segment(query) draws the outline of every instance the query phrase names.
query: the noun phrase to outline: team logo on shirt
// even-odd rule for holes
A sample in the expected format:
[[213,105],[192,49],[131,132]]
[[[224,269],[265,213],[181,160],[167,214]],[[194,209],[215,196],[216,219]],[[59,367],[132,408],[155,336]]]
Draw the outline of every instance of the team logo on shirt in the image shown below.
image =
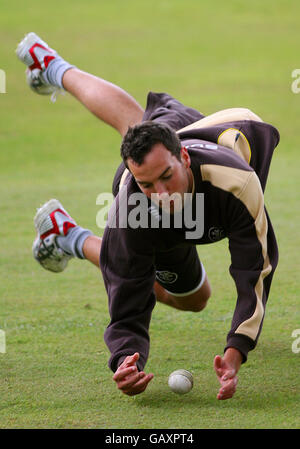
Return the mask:
[[176,273],[168,271],[156,271],[156,278],[163,283],[167,284],[171,284],[175,282],[178,278],[178,276]]
[[208,236],[210,240],[214,242],[223,239],[225,236],[225,231],[223,228],[215,227],[211,227],[208,232]]

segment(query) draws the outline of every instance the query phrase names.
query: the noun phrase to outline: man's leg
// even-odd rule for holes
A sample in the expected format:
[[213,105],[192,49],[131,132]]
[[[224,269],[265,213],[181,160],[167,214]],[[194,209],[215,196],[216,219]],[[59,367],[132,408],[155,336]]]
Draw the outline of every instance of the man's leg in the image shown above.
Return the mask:
[[[100,254],[102,241],[101,237],[95,236],[87,229],[81,228],[63,207],[58,200],[52,199],[43,205],[37,212],[34,220],[37,236],[33,245],[33,253],[36,260],[46,269],[55,272],[60,272],[65,269],[70,259],[74,257],[85,259],[89,261],[99,268],[100,266]],[[211,293],[210,286],[202,264],[197,263],[197,259],[195,259],[195,250],[194,248],[187,251],[188,257],[184,256],[186,265],[191,264],[199,268],[192,273],[192,278],[186,277],[184,273],[179,273],[179,278],[180,282],[177,286],[186,281],[190,282],[195,275],[197,280],[202,279],[198,288],[186,294],[172,294],[156,281],[154,287],[156,295],[158,301],[180,310],[187,310],[197,312],[203,309],[206,305]],[[188,273],[193,272],[188,266]]]
[[90,111],[100,119],[114,128],[123,136],[124,136],[129,126],[133,126],[141,121],[144,113],[143,109],[132,96],[119,87],[109,82],[80,70],[76,68],[62,58],[56,51],[52,49],[38,36],[34,33],[29,33],[19,44],[16,51],[18,57],[27,67],[27,80],[32,89],[37,93],[46,94],[53,93],[55,90],[63,88],[71,94],[77,99]]
[[[185,295],[177,297],[173,295],[165,289],[156,281],[154,285],[155,294],[158,301],[177,309],[181,310],[197,312],[204,309],[211,294],[211,289],[206,273],[205,275],[205,279],[199,290],[189,295]],[[99,237],[91,235],[87,237],[83,244],[82,251],[86,259],[98,267],[99,267],[101,244],[103,240]]]
[[188,311],[198,312],[204,309],[211,294],[211,287],[206,274],[205,274],[205,279],[203,284],[200,289],[193,293],[189,295],[184,295],[179,297],[173,295],[162,287],[156,280],[154,288],[156,295],[158,301],[177,309],[181,310]]
[[66,71],[62,79],[64,89],[74,96],[78,100],[91,112],[95,115],[102,121],[108,124],[114,128],[120,133],[122,137],[126,134],[129,126],[133,126],[141,121],[144,113],[144,111],[134,98],[121,88],[107,81],[75,68]]
[[156,280],[154,286],[157,300],[165,304],[180,310],[198,312],[204,309],[211,294],[211,288],[203,264],[200,262],[196,246],[176,248],[165,252],[157,252],[155,261],[156,269]]
[[87,237],[83,244],[82,251],[84,255],[84,257],[99,268],[100,266],[100,254],[102,239],[99,237],[92,235]]
[[[211,294],[211,289],[206,273],[205,275],[205,279],[200,289],[190,295],[174,296],[160,285],[157,281],[155,281],[154,288],[157,300],[160,302],[180,310],[198,312],[204,309]],[[87,237],[83,244],[82,250],[84,257],[99,268],[100,255],[102,239],[99,237],[92,235]]]

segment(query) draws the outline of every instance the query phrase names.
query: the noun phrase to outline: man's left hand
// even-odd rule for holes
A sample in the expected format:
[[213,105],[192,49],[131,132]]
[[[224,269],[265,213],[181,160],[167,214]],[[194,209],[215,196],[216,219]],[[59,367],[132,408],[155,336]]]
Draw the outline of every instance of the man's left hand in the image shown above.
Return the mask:
[[234,393],[235,393],[238,380],[237,374],[241,364],[242,360],[242,355],[237,349],[233,348],[228,348],[223,357],[217,355],[214,360],[214,367],[216,374],[221,386],[216,399],[223,400],[233,397]]

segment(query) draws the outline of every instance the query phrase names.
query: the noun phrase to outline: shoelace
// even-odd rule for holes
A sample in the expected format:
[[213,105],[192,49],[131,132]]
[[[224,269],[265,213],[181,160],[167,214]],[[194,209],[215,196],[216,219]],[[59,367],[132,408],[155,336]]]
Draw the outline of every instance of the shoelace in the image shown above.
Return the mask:
[[64,89],[58,88],[56,89],[55,89],[53,93],[51,95],[50,99],[52,103],[55,103],[57,99],[58,94],[59,95],[61,95],[65,96],[66,92]]

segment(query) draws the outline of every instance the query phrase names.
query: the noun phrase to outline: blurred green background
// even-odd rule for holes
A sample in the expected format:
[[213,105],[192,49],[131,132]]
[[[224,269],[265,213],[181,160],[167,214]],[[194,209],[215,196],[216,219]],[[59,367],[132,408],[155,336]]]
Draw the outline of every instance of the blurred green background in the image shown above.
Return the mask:
[[[296,1],[226,1],[166,0],[150,2],[133,0],[41,2],[33,0],[29,4],[19,1],[3,2],[1,6],[0,27],[1,49],[0,68],[6,72],[6,94],[0,94],[0,218],[1,241],[0,262],[0,328],[6,333],[6,353],[0,353],[0,428],[299,428],[299,354],[292,352],[292,332],[300,327],[299,298],[299,165],[300,161],[298,140],[300,95],[292,92],[292,71],[299,67],[299,24],[300,4]],[[256,350],[250,353],[248,362],[240,369],[238,389],[234,398],[227,401],[217,401],[218,383],[212,368],[214,355],[222,354],[236,299],[235,287],[228,271],[230,261],[226,241],[198,249],[212,284],[213,295],[207,308],[199,314],[180,312],[157,304],[151,324],[151,353],[146,369],[156,375],[144,394],[132,398],[122,395],[116,388],[107,365],[109,355],[103,340],[103,333],[109,321],[106,295],[100,272],[86,261],[74,260],[63,274],[52,274],[42,269],[32,258],[31,248],[34,237],[33,217],[37,207],[50,198],[58,198],[80,224],[98,234],[103,232],[96,227],[97,197],[100,192],[110,192],[114,171],[119,163],[120,138],[114,130],[101,123],[69,95],[59,97],[54,105],[48,97],[36,96],[26,85],[24,75],[25,67],[16,58],[15,49],[18,42],[30,31],[34,31],[67,60],[78,67],[119,85],[129,92],[144,106],[148,90],[168,92],[182,102],[207,114],[229,107],[248,107],[279,129],[281,140],[274,154],[266,192],[266,204],[277,235],[280,252],[280,262],[274,278],[262,333]],[[190,369],[194,376],[194,390],[181,398],[168,390],[167,381],[169,373],[178,368]]]

